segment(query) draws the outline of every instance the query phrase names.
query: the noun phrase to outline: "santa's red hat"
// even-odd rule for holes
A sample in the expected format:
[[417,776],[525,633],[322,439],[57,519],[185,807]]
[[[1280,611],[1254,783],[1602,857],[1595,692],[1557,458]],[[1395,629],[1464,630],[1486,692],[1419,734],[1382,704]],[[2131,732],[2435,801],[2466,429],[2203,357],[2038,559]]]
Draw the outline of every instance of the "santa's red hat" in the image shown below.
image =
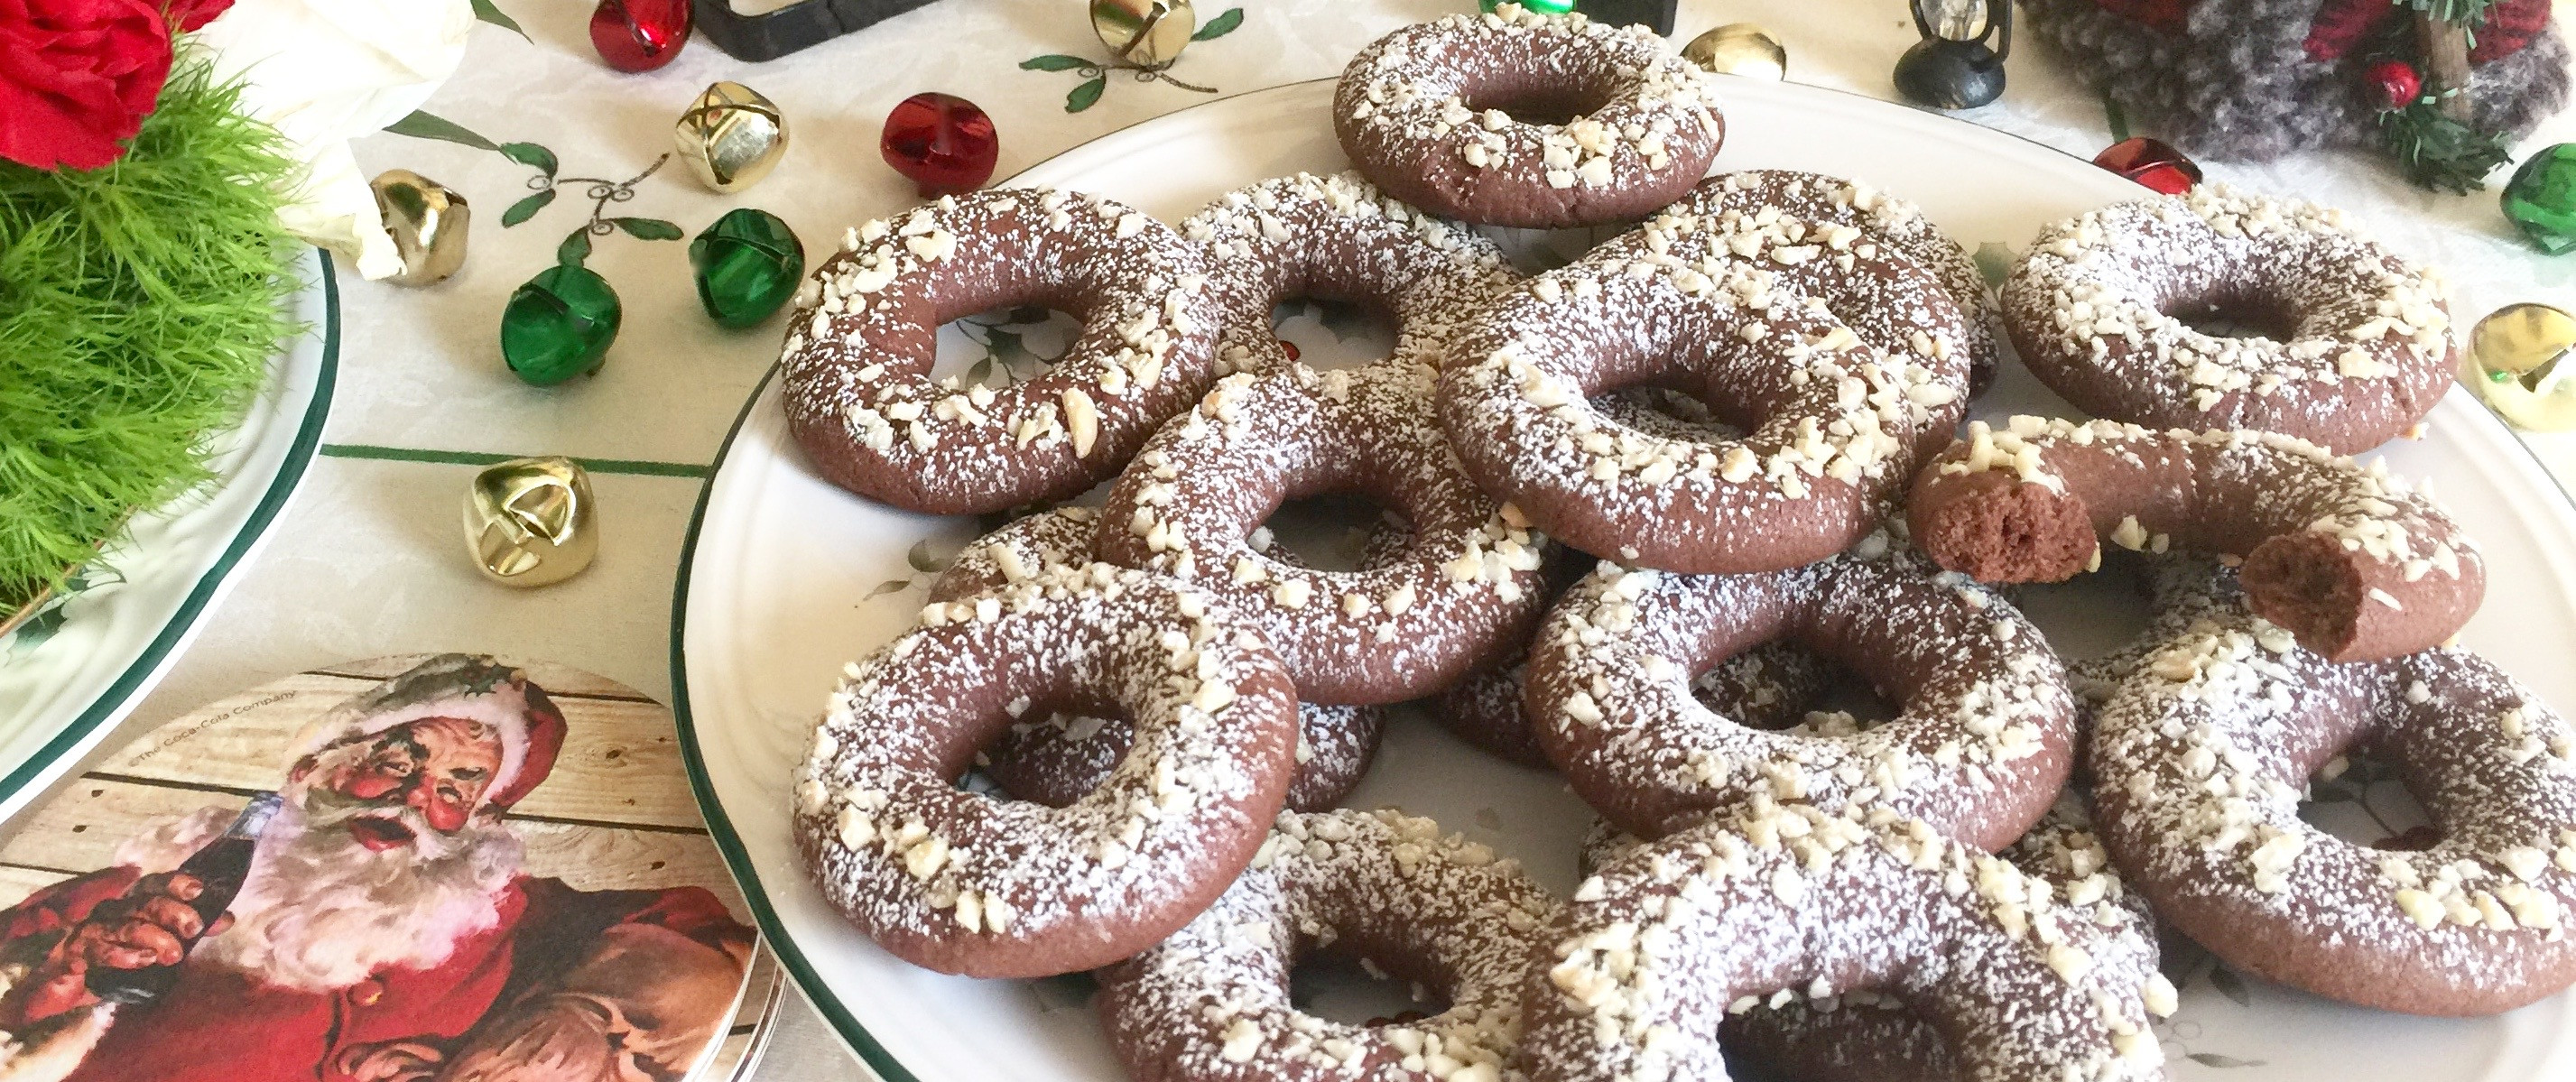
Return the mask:
[[330,748],[376,735],[402,725],[432,717],[450,717],[482,723],[498,733],[503,759],[481,802],[495,810],[514,806],[548,776],[562,745],[567,726],[561,713],[524,672],[484,656],[443,653],[337,706],[297,734],[291,749],[298,765]]

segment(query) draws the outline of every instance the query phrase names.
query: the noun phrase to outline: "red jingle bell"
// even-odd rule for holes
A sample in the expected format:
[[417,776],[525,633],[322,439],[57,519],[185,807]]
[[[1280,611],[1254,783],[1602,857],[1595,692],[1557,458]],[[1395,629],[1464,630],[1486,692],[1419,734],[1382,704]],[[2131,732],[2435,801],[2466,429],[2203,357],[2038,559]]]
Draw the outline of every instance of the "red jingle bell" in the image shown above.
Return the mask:
[[2406,62],[2392,59],[2371,65],[2366,72],[2367,81],[2378,90],[2381,98],[2379,105],[2384,110],[2402,109],[2414,104],[2422,95],[2422,81],[2416,70]]
[[596,50],[612,68],[627,72],[646,72],[666,65],[680,52],[692,29],[692,0],[601,0],[591,17],[589,33]]
[[892,168],[914,182],[922,198],[957,194],[979,188],[992,177],[998,158],[998,138],[991,118],[977,105],[961,97],[936,92],[915,94],[898,104],[888,115],[881,136],[881,155]]
[[2190,191],[2202,178],[2202,170],[2179,150],[2161,141],[2143,137],[2134,137],[2112,145],[2094,158],[2094,164],[2163,194],[2178,195]]

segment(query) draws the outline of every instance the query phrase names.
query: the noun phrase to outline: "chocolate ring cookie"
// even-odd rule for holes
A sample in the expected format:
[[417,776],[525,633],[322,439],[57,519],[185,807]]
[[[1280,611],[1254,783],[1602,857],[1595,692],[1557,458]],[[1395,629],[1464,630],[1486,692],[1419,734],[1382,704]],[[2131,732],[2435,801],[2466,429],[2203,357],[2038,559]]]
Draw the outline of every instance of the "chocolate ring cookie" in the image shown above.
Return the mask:
[[[1704,175],[1725,134],[1712,78],[1644,26],[1611,27],[1577,15],[1549,18],[1508,3],[1487,14],[1459,14],[1397,30],[1358,52],[1339,80],[1334,109],[1336,135],[1358,170],[1390,194],[1434,213],[1480,224],[1533,228],[1559,228],[1633,221],[1677,199]],[[1516,119],[1515,108],[1525,116],[1562,115],[1562,123]]]
[[[1050,570],[986,595],[926,606],[920,625],[848,669],[794,782],[793,830],[802,860],[830,904],[888,952],[939,972],[991,977],[1036,977],[1093,968],[1133,954],[1189,922],[1249,863],[1281,806],[1294,768],[1297,698],[1275,654],[1217,623],[1213,599],[1168,578],[1096,564],[1079,570]],[[1134,733],[1130,751],[1096,790],[1062,809],[991,799],[955,787],[976,752],[1009,727],[1008,705],[1022,699],[1127,717]]]
[[[2047,228],[2001,289],[2004,323],[2024,364],[2068,401],[2097,416],[2163,428],[2245,428],[2293,434],[2341,453],[2361,453],[2411,429],[2451,385],[2455,352],[2440,280],[2353,231],[2337,211],[2206,185],[2189,193],[2113,205]],[[2224,337],[2195,328],[2188,320],[2214,315],[2262,328],[2264,337]]]
[[2175,549],[2243,557],[2242,578],[2254,610],[2294,634],[2302,644],[2335,662],[2403,656],[2444,642],[2471,617],[2483,595],[2484,567],[2476,549],[2436,504],[2374,463],[2366,468],[2296,438],[2269,433],[2156,431],[2118,423],[2014,417],[2003,430],[1980,423],[1917,478],[1908,510],[1913,540],[1941,564],[1987,582],[2060,581],[2098,565],[2102,541],[2159,554]]
[[[1787,729],[1802,723],[1807,708],[1826,689],[1832,668],[1820,657],[1786,643],[1768,643],[1723,661],[1691,682],[1693,696],[1715,714],[1756,729]],[[1555,769],[1532,729],[1525,703],[1526,657],[1523,653],[1501,666],[1484,669],[1430,700],[1425,707],[1432,719],[1456,736],[1507,761],[1539,769]]]
[[[1810,802],[1830,810],[1846,806],[1884,807],[1989,851],[2011,842],[2043,814],[2067,780],[2073,757],[2075,711],[2062,666],[2035,625],[1993,593],[1906,553],[1874,559],[1846,556],[1790,571],[1732,576],[1692,576],[1603,566],[1558,602],[1531,648],[1527,701],[1539,742],[1584,800],[1623,829],[1651,838],[1757,797]],[[1709,711],[1691,695],[1690,679],[1724,659],[1779,639],[1842,662],[1902,709],[1896,719],[1874,727],[1831,726],[1813,734],[1750,729]]]
[[[1364,368],[1317,372],[1298,364],[1266,375],[1230,375],[1193,411],[1159,431],[1110,493],[1097,546],[1103,559],[1164,572],[1201,585],[1224,601],[1242,628],[1256,632],[1279,651],[1307,702],[1372,705],[1414,698],[1446,688],[1529,631],[1544,604],[1541,539],[1467,478],[1430,416],[1431,371],[1392,360]],[[1245,539],[1288,499],[1354,488],[1405,518],[1414,534],[1400,556],[1356,571],[1330,572],[1296,567],[1253,549]]]
[[[1962,1078],[1941,1030],[1896,999],[1869,989],[1831,989],[1829,996],[1809,997],[1807,988],[1790,987],[1732,1014],[1721,1028],[1721,1041],[1730,1052],[1794,1082],[1866,1079],[1876,1082],[1955,1082]],[[2089,912],[2092,923],[2116,933],[2106,943],[2133,956],[2122,963],[2147,975],[2140,997],[2151,1016],[2165,1017],[2177,1007],[2178,991],[2157,969],[2156,919],[2141,894],[2126,885],[2098,840],[2087,801],[2070,789],[2024,836],[1996,854],[2030,877],[2049,884],[2051,905]],[[1646,843],[1599,820],[1583,842],[1580,874],[1586,878]]]
[[1815,1003],[1863,991],[1901,1004],[1943,1034],[1960,1076],[1988,1082],[2161,1079],[2162,1050],[2150,1028],[2150,1003],[2172,990],[2155,976],[2155,948],[2133,926],[2096,924],[2093,909],[2054,905],[2055,886],[1915,820],[1852,808],[1837,816],[1804,804],[1752,807],[1639,848],[1587,879],[1550,927],[1550,967],[1530,984],[1522,1050],[1537,1081],[1728,1078],[1720,1052],[1721,1027],[1789,989]]
[[[846,235],[842,252],[824,262],[793,318],[782,358],[782,390],[791,430],[823,476],[844,488],[912,511],[974,515],[1077,494],[1114,474],[1164,419],[1189,407],[1213,380],[1219,313],[1198,251],[1164,223],[1113,201],[1056,189],[1004,189],[942,199],[899,218],[869,222]],[[1073,313],[1083,323],[1063,357],[1046,372],[998,390],[930,379],[939,328],[949,321],[1001,306],[1037,304]]]
[[[1114,1051],[1136,1082],[1308,1082],[1409,1079],[1478,1082],[1520,1077],[1511,1062],[1524,984],[1546,946],[1541,934],[1558,903],[1513,864],[1427,820],[1381,811],[1283,815],[1249,872],[1199,918],[1155,948],[1101,972],[1097,1006]],[[1356,1027],[1306,1014],[1290,1004],[1289,977],[1299,958],[1321,952],[1358,960],[1363,966],[1438,991],[1450,1006],[1420,1021]]]
[[1353,172],[1322,177],[1303,173],[1229,192],[1179,226],[1182,236],[1202,246],[1213,285],[1233,309],[1219,347],[1219,368],[1226,373],[1283,368],[1290,360],[1272,325],[1275,306],[1292,298],[1307,297],[1362,303],[1392,315],[1396,328],[1395,360],[1436,367],[1443,362],[1451,334],[1472,314],[1518,278],[1492,240],[1395,200]]
[[[1124,721],[1015,701],[1011,728],[996,743],[980,752],[976,762],[984,775],[1014,797],[1057,807],[1068,805],[1097,788],[1125,756],[1132,742],[1132,729]],[[1068,505],[1015,520],[963,549],[930,590],[931,601],[957,600],[1027,579],[1041,571],[1077,568],[1088,563],[1098,526],[1094,510]],[[1323,810],[1337,803],[1361,781],[1374,757],[1388,719],[1385,708],[1300,704],[1296,773],[1287,793],[1286,806],[1299,811]],[[1273,558],[1295,565],[1298,556],[1282,547],[1270,550]],[[1371,538],[1372,545],[1388,543],[1378,540],[1395,531],[1381,530]]]
[[[2178,633],[2097,712],[2090,756],[2103,840],[2129,879],[2170,923],[2237,969],[2345,1002],[2416,1014],[2479,1015],[2502,1012],[2555,994],[2576,981],[2576,946],[2562,926],[2576,900],[2576,728],[2496,666],[2461,649],[2436,649],[2376,662],[2333,664],[2237,601]],[[2423,805],[2441,839],[2424,851],[2390,851],[2347,842],[2302,820],[2302,795],[2320,767],[2349,751],[2390,764]]]
[[1981,393],[1991,383],[2001,357],[1995,334],[1996,306],[1983,275],[1966,248],[1931,223],[1914,204],[1855,181],[1793,170],[1764,169],[1729,172],[1707,178],[1673,210],[1717,218],[1730,213],[1756,219],[1767,213],[1820,226],[1859,230],[1863,243],[1880,246],[1917,264],[1937,280],[1964,318],[1963,337],[1953,345],[1965,350],[1970,360],[1972,392]]
[[[1917,465],[1943,443],[1965,410],[1966,358],[1931,356],[1932,340],[1896,355],[1871,346],[1782,281],[1787,247],[1814,262],[1824,245],[1775,246],[1764,233],[1735,234],[1766,255],[1760,262],[1736,256],[1716,241],[1657,250],[1657,233],[1640,232],[1513,289],[1462,336],[1439,387],[1440,422],[1470,476],[1517,506],[1552,537],[1595,555],[1668,570],[1721,573],[1777,570],[1822,560],[1867,536]],[[1681,389],[1750,434],[1722,441],[1659,435],[1616,420],[1591,401],[1596,395],[1645,384]]]

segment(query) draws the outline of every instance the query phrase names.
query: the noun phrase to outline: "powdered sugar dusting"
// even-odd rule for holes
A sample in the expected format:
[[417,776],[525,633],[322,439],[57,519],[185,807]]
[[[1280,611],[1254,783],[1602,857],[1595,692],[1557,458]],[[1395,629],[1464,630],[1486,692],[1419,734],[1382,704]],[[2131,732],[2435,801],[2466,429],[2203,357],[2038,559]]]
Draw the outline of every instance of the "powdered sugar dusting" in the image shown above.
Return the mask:
[[[1188,920],[1250,857],[1286,789],[1295,742],[1294,695],[1274,656],[1211,620],[1212,600],[1167,578],[1094,565],[1069,571],[1046,571],[990,594],[927,606],[920,625],[849,669],[796,776],[792,803],[798,846],[823,893],[842,914],[899,956],[947,972],[1026,976],[1088,968],[1125,956]],[[1007,702],[1078,693],[1112,700],[1134,724],[1135,747],[1097,789],[1065,809],[993,800],[953,787],[977,746],[1007,724]]]
[[[1283,815],[1249,871],[1205,913],[1160,946],[1102,973],[1101,1013],[1121,1057],[1157,1076],[1215,1079],[1347,1080],[1409,1078],[1478,1082],[1523,1078],[1512,1061],[1523,991],[1542,948],[1541,932],[1558,904],[1511,863],[1428,820],[1384,811]],[[1349,1026],[1305,1014],[1289,1003],[1288,976],[1298,957],[1316,950],[1357,957],[1371,969],[1429,985],[1450,1001],[1447,1011],[1418,1021],[1378,1026]]]

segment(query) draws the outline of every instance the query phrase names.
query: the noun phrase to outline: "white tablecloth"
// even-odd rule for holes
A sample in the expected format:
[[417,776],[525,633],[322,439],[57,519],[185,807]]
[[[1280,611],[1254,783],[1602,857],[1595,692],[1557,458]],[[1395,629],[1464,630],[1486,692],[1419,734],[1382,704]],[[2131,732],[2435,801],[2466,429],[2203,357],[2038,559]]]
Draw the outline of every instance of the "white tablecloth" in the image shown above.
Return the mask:
[[[1101,57],[1079,0],[946,0],[766,66],[737,62],[700,38],[666,69],[622,75],[599,64],[584,32],[590,5],[569,0],[500,0],[535,40],[479,26],[463,69],[427,107],[496,141],[528,140],[554,149],[567,175],[625,178],[668,149],[673,119],[713,79],[741,80],[776,100],[789,117],[795,145],[774,176],[739,197],[705,192],[674,162],[615,212],[671,219],[693,234],[732,206],[757,206],[783,215],[819,259],[847,226],[911,203],[910,186],[880,162],[875,144],[884,114],[907,94],[935,89],[971,97],[993,114],[1002,138],[1001,176],[1096,136],[1206,99],[1201,94],[1115,75],[1097,106],[1073,115],[1062,108],[1080,75],[1020,70],[1020,61],[1046,52]],[[215,696],[337,660],[445,649],[552,658],[660,695],[668,690],[668,624],[677,554],[700,481],[685,477],[601,473],[594,478],[607,542],[593,570],[561,586],[525,593],[485,583],[466,562],[457,519],[470,466],[329,456],[316,463],[257,565],[213,615],[210,630],[105,749]],[[697,309],[683,244],[605,237],[591,262],[625,298],[625,331],[600,375],[548,390],[524,386],[501,366],[495,331],[507,294],[544,265],[583,211],[573,191],[530,223],[503,230],[499,212],[526,193],[527,168],[462,146],[380,134],[355,148],[366,171],[411,167],[467,195],[477,212],[465,271],[441,287],[416,291],[344,278],[342,372],[326,444],[708,464],[746,395],[775,355],[779,329],[724,332]],[[2398,249],[2449,270],[2466,318],[2526,298],[2576,307],[2576,257],[2551,261],[2515,239],[2491,195],[2464,198],[2418,193],[2373,157],[2328,154],[2259,168],[2210,164],[2212,178],[2343,205]],[[1243,28],[1192,50],[1173,74],[1232,93],[1336,74],[1355,48],[1398,25],[1468,8],[1469,0],[1246,0]],[[1721,22],[1759,21],[1787,45],[1792,80],[1889,97],[1891,65],[1916,36],[1902,0],[1683,0],[1678,41]],[[2005,98],[1967,117],[2088,158],[2111,140],[2100,103],[2036,47],[2015,54]],[[851,1069],[836,1041],[797,1003],[796,1019],[759,1073],[764,1078],[832,1077]],[[2562,479],[2576,477],[2576,436],[2533,440]],[[2576,138],[2576,117],[2561,117],[2525,148]],[[1205,19],[1231,4],[1201,0]],[[1870,178],[1901,193],[1904,177]]]

